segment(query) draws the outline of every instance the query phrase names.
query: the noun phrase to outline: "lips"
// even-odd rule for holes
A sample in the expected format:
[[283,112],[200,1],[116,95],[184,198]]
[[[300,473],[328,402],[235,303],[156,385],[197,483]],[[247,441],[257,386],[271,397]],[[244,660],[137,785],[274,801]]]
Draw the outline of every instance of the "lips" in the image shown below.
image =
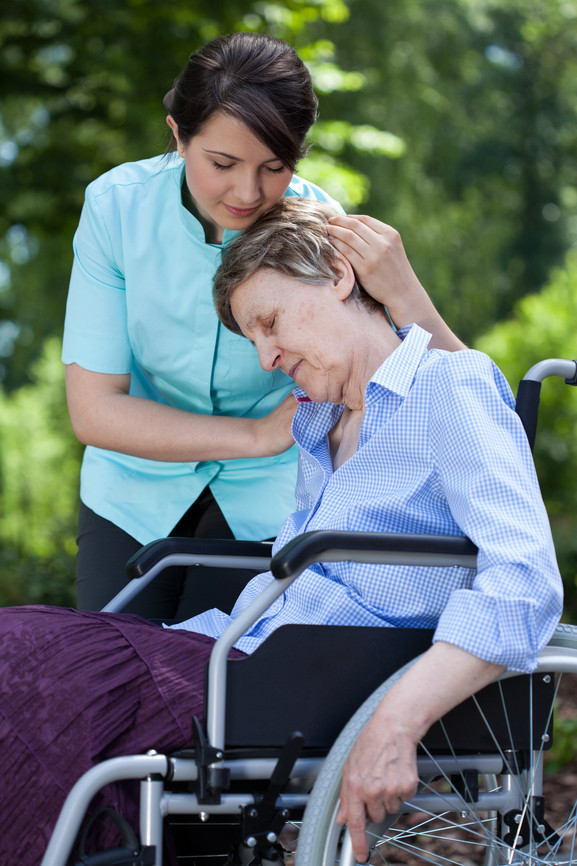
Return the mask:
[[293,379],[294,381],[295,377],[295,374],[297,370],[301,363],[301,361],[299,361],[291,367],[288,373],[289,377]]
[[223,204],[224,206],[230,214],[236,217],[244,218],[249,217],[253,215],[258,211],[260,206],[249,208],[237,208],[224,203]]

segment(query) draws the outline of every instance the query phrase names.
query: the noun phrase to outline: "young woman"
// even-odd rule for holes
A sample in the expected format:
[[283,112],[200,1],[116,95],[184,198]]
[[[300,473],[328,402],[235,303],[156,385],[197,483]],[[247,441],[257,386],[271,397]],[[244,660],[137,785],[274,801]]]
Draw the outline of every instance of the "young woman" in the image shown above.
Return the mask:
[[[81,475],[77,578],[78,607],[100,610],[126,582],[124,563],[142,545],[165,535],[264,539],[275,537],[284,515],[293,508],[297,458],[289,428],[295,411],[287,375],[261,371],[254,346],[222,328],[212,306],[211,283],[224,245],[284,195],[329,200],[324,191],[292,174],[305,149],[305,137],[316,116],[317,102],[307,70],[290,45],[263,34],[237,33],[214,40],[195,53],[165,99],[173,149],[168,155],[119,166],[90,184],[74,244],[74,260],[66,317],[63,354],[69,410],[75,434],[86,446]],[[406,273],[413,274],[393,247],[393,261],[377,266],[383,236],[363,222],[335,225],[335,243],[348,247],[363,277],[378,273],[376,292],[390,279],[393,306],[400,325],[430,310],[424,290],[403,295]],[[215,577],[214,570],[172,573],[146,592],[129,610],[147,617],[185,618],[208,605],[201,592]],[[451,348],[452,334],[444,332],[440,338]],[[229,575],[232,600],[238,587]]]

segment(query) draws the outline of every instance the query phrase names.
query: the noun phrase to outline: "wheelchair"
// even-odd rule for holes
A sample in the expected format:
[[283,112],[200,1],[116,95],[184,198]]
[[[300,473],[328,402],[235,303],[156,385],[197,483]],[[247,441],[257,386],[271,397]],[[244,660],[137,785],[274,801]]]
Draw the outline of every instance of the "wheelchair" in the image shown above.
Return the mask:
[[[432,630],[288,625],[281,627],[251,655],[241,659],[228,659],[232,645],[306,567],[317,561],[344,561],[415,565],[476,567],[476,548],[467,538],[320,531],[299,535],[271,558],[270,543],[165,539],[144,547],[127,565],[132,580],[104,610],[118,611],[166,566],[195,564],[272,571],[275,578],[216,642],[207,669],[204,729],[197,723],[194,749],[167,755],[152,753],[114,758],[94,767],[77,781],[65,803],[40,866],[65,866],[93,796],[107,784],[129,780],[140,781],[140,837],[127,847],[85,858],[87,866],[162,866],[164,820],[191,822],[194,838],[222,838],[225,821],[234,825],[237,839],[230,850],[193,851],[182,857],[182,865],[291,866],[355,866],[348,830],[336,824],[343,765],[356,739],[382,697],[431,643]],[[379,825],[367,825],[372,864],[484,864],[488,866],[538,864],[577,865],[577,763],[567,778],[570,794],[563,812],[556,806],[562,792],[558,782],[551,786],[549,769],[555,766],[556,740],[563,737],[564,694],[577,685],[577,627],[561,623],[540,655],[537,670],[530,675],[508,673],[451,711],[431,728],[418,748],[419,787],[413,799]],[[520,383],[516,404],[532,447],[541,383],[548,376],[562,376],[568,384],[577,384],[577,362],[550,359],[534,366]]]

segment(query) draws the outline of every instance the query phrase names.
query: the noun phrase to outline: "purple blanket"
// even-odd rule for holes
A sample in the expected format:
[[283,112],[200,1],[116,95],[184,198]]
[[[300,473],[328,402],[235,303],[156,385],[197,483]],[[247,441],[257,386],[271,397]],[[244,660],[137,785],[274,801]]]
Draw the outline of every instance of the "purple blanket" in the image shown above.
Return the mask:
[[[183,631],[167,630],[132,615],[95,613],[48,607],[0,608],[0,863],[38,866],[67,793],[78,778],[94,764],[108,758],[154,749],[163,752],[193,745],[192,715],[202,716],[204,668],[214,642],[211,638]],[[111,805],[137,829],[137,786],[133,783],[107,787],[93,806]],[[113,825],[107,822],[99,830],[98,846],[105,848],[120,843]]]

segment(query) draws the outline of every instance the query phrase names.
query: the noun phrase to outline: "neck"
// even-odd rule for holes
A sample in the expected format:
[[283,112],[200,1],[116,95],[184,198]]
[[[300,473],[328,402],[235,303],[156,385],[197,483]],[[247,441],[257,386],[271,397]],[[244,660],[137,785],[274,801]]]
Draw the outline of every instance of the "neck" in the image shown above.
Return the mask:
[[352,412],[364,411],[364,400],[366,389],[371,378],[381,365],[400,344],[400,340],[393,331],[384,314],[363,312],[367,314],[362,316],[363,326],[357,334],[354,357],[352,368],[352,373],[346,388],[343,401],[346,407]]

